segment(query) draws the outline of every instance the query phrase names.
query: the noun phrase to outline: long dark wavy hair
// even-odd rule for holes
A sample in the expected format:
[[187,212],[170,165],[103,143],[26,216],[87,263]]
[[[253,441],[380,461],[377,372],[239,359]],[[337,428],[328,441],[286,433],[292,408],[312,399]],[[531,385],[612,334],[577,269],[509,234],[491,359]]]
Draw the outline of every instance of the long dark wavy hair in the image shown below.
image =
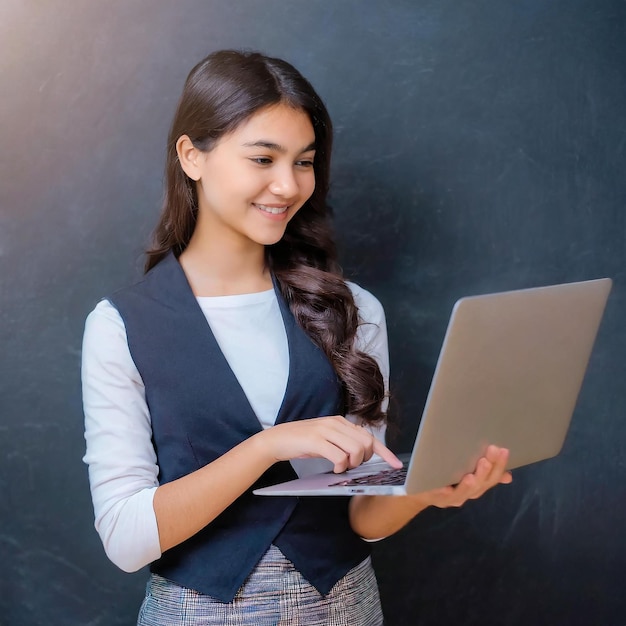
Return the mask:
[[195,182],[186,176],[178,160],[175,144],[180,136],[187,134],[197,149],[209,152],[221,138],[261,109],[281,103],[303,111],[309,116],[315,133],[315,188],[313,194],[289,222],[283,237],[278,243],[266,247],[266,260],[297,322],[329,358],[342,384],[347,412],[357,416],[362,422],[377,423],[386,418],[380,406],[385,394],[382,376],[375,359],[355,348],[355,338],[359,322],[357,309],[350,289],[343,279],[337,256],[326,198],[328,190],[332,139],[332,124],[324,104],[308,81],[290,63],[255,52],[225,50],[211,54],[192,69],[185,83],[168,138],[166,164],[166,186],[162,213],[154,234],[153,246],[147,253],[146,271],[150,270],[171,251],[178,257],[187,246],[195,228],[198,206]]

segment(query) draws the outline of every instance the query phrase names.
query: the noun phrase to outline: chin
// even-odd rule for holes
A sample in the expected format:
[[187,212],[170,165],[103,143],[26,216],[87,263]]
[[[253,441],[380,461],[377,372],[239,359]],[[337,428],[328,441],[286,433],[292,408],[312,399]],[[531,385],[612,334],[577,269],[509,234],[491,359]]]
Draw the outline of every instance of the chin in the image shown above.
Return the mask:
[[283,237],[285,233],[285,229],[280,232],[268,233],[264,236],[260,236],[255,240],[259,243],[265,246],[270,246],[275,244],[279,242]]
[[283,236],[276,238],[268,238],[262,241],[258,242],[261,243],[265,246],[272,246],[276,244],[281,241],[282,237]]

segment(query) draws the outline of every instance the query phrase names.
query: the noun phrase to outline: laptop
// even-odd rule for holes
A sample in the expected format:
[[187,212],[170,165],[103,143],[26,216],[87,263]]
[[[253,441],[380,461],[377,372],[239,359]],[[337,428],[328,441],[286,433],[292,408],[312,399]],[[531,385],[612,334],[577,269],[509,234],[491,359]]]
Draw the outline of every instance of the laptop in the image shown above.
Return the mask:
[[510,452],[507,468],[512,469],[559,455],[565,439],[612,284],[609,278],[468,297],[458,300],[453,308],[413,448],[402,470],[391,470],[384,461],[366,463],[341,475],[330,471],[255,490],[257,495],[403,495],[417,493],[458,483],[466,473],[472,472],[489,444],[508,448]]

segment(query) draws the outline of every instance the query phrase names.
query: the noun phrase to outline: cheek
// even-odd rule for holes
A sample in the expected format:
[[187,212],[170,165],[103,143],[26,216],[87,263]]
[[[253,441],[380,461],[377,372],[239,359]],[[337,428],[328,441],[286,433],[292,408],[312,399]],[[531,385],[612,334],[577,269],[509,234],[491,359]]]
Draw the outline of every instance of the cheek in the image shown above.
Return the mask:
[[315,178],[314,176],[310,176],[306,181],[303,187],[303,194],[307,199],[313,194],[315,187]]
[[199,201],[204,201],[205,204],[211,205],[215,204],[217,199],[214,188],[202,181],[197,184],[197,196]]
[[210,184],[210,181],[205,180],[198,184],[197,189],[197,196],[199,208],[202,211],[208,211],[212,213],[222,213],[225,207],[230,205],[228,194],[224,194],[224,190],[220,185]]

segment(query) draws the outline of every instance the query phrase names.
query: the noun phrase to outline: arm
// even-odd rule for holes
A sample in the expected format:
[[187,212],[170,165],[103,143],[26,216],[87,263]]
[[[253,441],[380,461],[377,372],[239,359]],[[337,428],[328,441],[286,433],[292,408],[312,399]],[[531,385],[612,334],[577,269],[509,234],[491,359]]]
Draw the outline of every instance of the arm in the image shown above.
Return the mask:
[[213,462],[188,475],[159,487],[156,491],[154,499],[154,508],[158,524],[161,550],[165,550],[183,541],[197,532],[213,520],[228,506],[243,493],[275,462],[294,458],[315,457],[325,458],[333,463],[335,473],[356,467],[376,453],[395,467],[402,466],[395,455],[366,431],[340,416],[330,416],[277,425],[262,431],[244,441]]
[[84,459],[88,467],[97,528],[109,558],[123,570],[133,571],[159,558],[162,552],[186,539],[208,524],[251,485],[273,462],[301,457],[324,457],[332,462],[337,472],[357,466],[375,453],[397,464],[395,456],[363,429],[338,416],[321,418],[274,426],[243,442],[212,463],[178,480],[159,486],[157,459],[151,440],[151,425],[142,381],[129,352],[123,323],[117,311],[107,302],[102,302],[88,318],[84,334],[82,375],[87,449]]
[[160,557],[158,530],[152,502],[158,485],[158,469],[155,451],[151,443],[151,423],[145,400],[143,383],[128,350],[124,325],[117,311],[107,301],[101,301],[87,319],[83,339],[81,372],[85,426],[86,453],[83,459],[88,465],[90,485],[95,517],[95,525],[107,555],[117,566],[126,571],[135,571]]
[[402,528],[414,517],[429,506],[444,508],[461,506],[469,499],[478,499],[488,490],[498,484],[509,484],[513,477],[505,469],[508,458],[508,450],[489,445],[484,457],[479,460],[475,472],[464,476],[460,484],[409,496],[354,496],[350,503],[350,521],[353,528],[362,538],[371,539],[389,536]]

